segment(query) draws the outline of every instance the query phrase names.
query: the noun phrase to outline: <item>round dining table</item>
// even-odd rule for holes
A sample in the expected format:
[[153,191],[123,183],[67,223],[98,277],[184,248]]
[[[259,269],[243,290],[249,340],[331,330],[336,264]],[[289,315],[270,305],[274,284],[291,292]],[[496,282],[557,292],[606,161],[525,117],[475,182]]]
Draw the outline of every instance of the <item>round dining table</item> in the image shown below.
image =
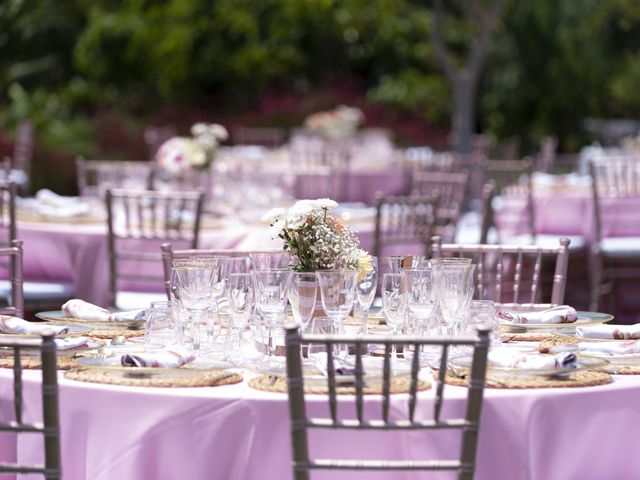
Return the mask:
[[[65,480],[176,480],[180,479],[285,480],[292,477],[287,395],[254,390],[246,383],[253,373],[245,371],[243,383],[218,387],[174,388],[131,387],[79,382],[59,376],[62,467]],[[486,389],[477,454],[476,480],[637,480],[640,470],[640,458],[636,451],[637,434],[640,430],[640,376],[614,376],[611,384],[590,387],[533,389]],[[377,459],[417,459],[458,458],[460,433],[443,431],[363,432],[322,431],[310,433],[310,451],[314,457]],[[3,436],[0,446],[2,457],[34,462],[42,460],[42,438],[23,433],[19,439]],[[311,478],[340,480],[350,478],[447,479],[456,478],[451,474],[395,474],[318,472]],[[25,419],[40,419],[39,371],[25,371]],[[446,386],[443,416],[462,415],[467,391],[464,387]],[[4,369],[0,371],[1,410],[2,420],[12,419],[12,371]],[[434,388],[419,393],[416,419],[433,418]],[[393,394],[391,398],[391,418],[406,417],[408,394]],[[307,411],[310,416],[328,412],[326,395],[311,395]],[[365,417],[380,418],[381,396],[366,396]],[[338,416],[353,416],[354,396],[339,396]]]

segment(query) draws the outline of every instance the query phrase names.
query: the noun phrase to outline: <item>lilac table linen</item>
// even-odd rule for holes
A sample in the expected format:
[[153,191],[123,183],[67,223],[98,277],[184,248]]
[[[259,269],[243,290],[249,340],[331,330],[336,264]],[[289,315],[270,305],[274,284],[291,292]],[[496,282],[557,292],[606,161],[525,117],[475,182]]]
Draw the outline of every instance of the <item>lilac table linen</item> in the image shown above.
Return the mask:
[[[122,387],[70,381],[60,378],[63,472],[66,480],[171,480],[179,478],[241,480],[291,480],[288,408],[285,395],[254,391],[244,383],[225,387],[176,389]],[[531,480],[602,479],[633,480],[640,469],[640,456],[636,455],[635,433],[640,429],[640,378],[620,375],[611,385],[582,388],[523,390],[488,390],[485,399],[478,453],[477,480],[515,479]],[[363,458],[416,458],[458,455],[459,434],[454,432],[415,432],[393,433],[391,437],[371,432],[348,432],[339,438],[335,433],[322,431],[311,436],[311,451],[320,456],[347,451]],[[26,372],[27,419],[39,416],[37,371]],[[464,387],[447,387],[448,397],[443,410],[444,418],[463,413]],[[36,461],[40,458],[41,439],[27,436],[17,444],[17,455],[21,460]],[[419,394],[427,400],[416,411],[416,420],[431,418],[433,390]],[[450,474],[411,474],[394,474],[393,479],[452,479]],[[406,410],[406,395],[392,395],[391,415],[395,417]],[[353,478],[353,473],[320,472],[313,478],[317,480],[345,480]],[[366,397],[367,411],[379,415],[381,400],[376,397]],[[10,371],[1,370],[0,387],[5,391],[11,388]],[[310,408],[312,414],[327,410],[317,397]],[[12,441],[0,443],[1,453],[11,456]],[[365,478],[377,480],[390,477],[368,473]],[[11,415],[6,401],[0,409],[4,416]],[[340,398],[339,410],[346,411],[347,398]]]

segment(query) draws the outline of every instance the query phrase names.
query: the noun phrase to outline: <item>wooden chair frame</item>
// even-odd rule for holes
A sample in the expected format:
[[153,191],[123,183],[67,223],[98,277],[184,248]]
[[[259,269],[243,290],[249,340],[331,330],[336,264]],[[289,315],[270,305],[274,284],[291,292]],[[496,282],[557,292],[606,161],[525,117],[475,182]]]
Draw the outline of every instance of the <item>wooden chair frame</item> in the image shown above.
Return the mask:
[[[475,286],[480,299],[491,299],[501,308],[540,310],[563,304],[565,294],[569,254],[569,248],[570,240],[566,238],[559,238],[559,247],[553,248],[536,246],[475,244],[471,245],[457,244],[442,244],[440,237],[433,237],[432,250],[434,258],[457,256],[462,257],[471,257],[477,265],[475,275]],[[541,294],[542,272],[542,262],[545,257],[555,257],[555,267],[553,276],[550,303],[538,302]],[[502,297],[505,292],[506,272],[509,267],[514,272],[513,279],[513,300],[509,302],[502,302]],[[524,260],[533,260],[531,283],[527,293],[523,288]],[[515,265],[505,265],[505,260],[509,258],[515,258]],[[530,294],[526,301],[520,301],[526,293]],[[486,280],[488,275],[490,283]]]
[[[293,475],[295,480],[309,480],[309,472],[314,470],[399,471],[446,471],[457,472],[459,480],[472,480],[474,473],[477,442],[479,433],[489,342],[489,330],[485,328],[478,329],[479,337],[431,338],[408,336],[383,337],[379,336],[347,336],[300,334],[298,326],[287,326],[286,331],[286,350],[289,410],[293,458]],[[309,459],[308,429],[403,431],[455,429],[462,430],[462,440],[459,460],[349,460]],[[333,355],[327,355],[326,368],[330,418],[307,418],[301,355],[301,344],[324,345],[327,352],[331,352],[334,345],[348,345],[355,348],[355,393],[356,419],[338,419],[337,383]],[[396,420],[390,419],[390,358],[393,345],[405,347],[412,345],[417,352],[423,345],[442,346],[442,352],[432,420],[415,420],[415,414],[418,400],[417,392],[420,355],[413,355],[407,419]],[[440,419],[443,404],[449,347],[456,345],[471,346],[474,350],[464,419]],[[382,399],[381,420],[365,420],[363,393],[364,381],[362,359],[368,344],[384,345],[385,354],[383,364]]]
[[[177,242],[186,243],[189,248],[197,248],[204,197],[203,192],[181,192],[175,193],[110,189],[106,193],[106,202],[108,229],[108,251],[110,275],[109,288],[110,305],[115,307],[118,279],[147,282],[158,282],[164,279],[142,274],[120,274],[118,264],[119,260],[134,260],[150,262],[162,262],[161,252],[137,251],[118,251],[117,246],[118,241],[130,239],[143,239],[161,242]],[[116,211],[118,203],[125,216],[124,225],[116,225]],[[193,221],[187,225],[183,223],[181,213],[190,210],[193,214]],[[179,215],[175,217],[174,207],[178,208]]]
[[[41,339],[20,338],[6,338],[0,339],[0,347],[5,347],[13,350],[14,365],[13,369],[14,379],[13,385],[14,421],[0,421],[0,432],[38,434],[42,434],[44,438],[44,465],[32,465],[4,462],[0,463],[0,472],[16,474],[42,474],[46,480],[58,480],[62,478],[60,451],[59,405],[57,375],[57,349],[54,339],[55,335],[52,330],[49,334],[43,334]],[[23,392],[22,373],[23,369],[20,358],[21,352],[28,350],[40,350],[42,367],[42,403],[43,423],[26,423],[23,419]]]
[[[592,244],[590,259],[591,281],[590,309],[596,312],[599,308],[600,298],[604,293],[612,293],[616,279],[635,279],[640,278],[640,271],[637,265],[630,268],[625,268],[618,264],[615,268],[606,268],[608,258],[601,248],[604,237],[602,225],[603,219],[603,209],[601,203],[602,198],[640,197],[640,159],[636,157],[607,158],[607,161],[589,162],[589,170],[592,181],[594,240]],[[637,224],[640,219],[640,214],[634,212],[626,221],[631,225]]]

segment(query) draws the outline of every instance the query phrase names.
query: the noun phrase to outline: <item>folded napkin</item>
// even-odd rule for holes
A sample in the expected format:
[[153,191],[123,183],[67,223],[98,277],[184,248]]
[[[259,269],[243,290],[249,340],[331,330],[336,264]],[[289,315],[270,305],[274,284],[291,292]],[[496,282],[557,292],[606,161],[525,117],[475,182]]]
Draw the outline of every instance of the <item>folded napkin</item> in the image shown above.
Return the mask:
[[575,368],[577,359],[576,353],[570,352],[563,352],[554,356],[525,353],[508,348],[499,348],[489,352],[488,359],[489,363],[494,366],[506,368],[531,369],[531,370],[561,368]]
[[516,324],[548,324],[571,323],[576,321],[578,317],[576,310],[572,307],[566,305],[562,305],[542,311],[532,312],[498,312],[497,314],[500,319]]
[[43,216],[64,219],[85,216],[91,213],[91,206],[85,203],[79,203],[75,204],[71,204],[62,206],[38,205],[35,210],[39,214]]
[[45,323],[39,323],[31,322],[12,316],[0,316],[0,333],[9,334],[41,335],[46,330],[52,330],[56,334],[61,334],[69,332],[69,327],[65,326],[56,326]]
[[82,348],[88,347],[88,339],[85,337],[68,337],[64,338],[57,338],[54,340],[58,351],[73,349]]
[[46,205],[54,207],[63,207],[84,202],[77,197],[62,196],[48,189],[40,189],[35,195],[36,200],[42,205]]
[[640,324],[633,325],[600,325],[588,327],[576,327],[576,333],[578,337],[600,339],[618,339],[622,340],[627,339],[640,339]]
[[66,302],[61,308],[63,312],[66,316],[89,321],[120,321],[143,320],[145,319],[146,310],[142,309],[125,311],[114,313],[108,310],[79,299],[73,299]]
[[171,351],[148,352],[132,354],[126,354],[121,356],[121,365],[129,367],[146,367],[169,368],[177,368],[195,359],[195,355],[190,351],[182,349],[178,349]]
[[580,342],[578,345],[578,350],[582,353],[598,353],[608,355],[623,355],[640,354],[640,341],[630,340],[632,341],[618,342]]

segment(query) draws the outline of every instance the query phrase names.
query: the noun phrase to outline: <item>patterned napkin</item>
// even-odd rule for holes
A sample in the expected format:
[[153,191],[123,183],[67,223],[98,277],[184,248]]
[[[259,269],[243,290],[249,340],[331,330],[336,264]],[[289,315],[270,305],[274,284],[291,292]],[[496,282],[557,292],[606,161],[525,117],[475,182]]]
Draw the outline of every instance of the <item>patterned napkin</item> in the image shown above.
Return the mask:
[[513,368],[531,370],[539,370],[558,368],[575,368],[577,360],[576,354],[571,352],[563,352],[554,356],[526,353],[508,348],[498,348],[489,352],[488,359],[490,365],[505,368]]
[[52,330],[56,334],[61,334],[68,333],[70,327],[64,326],[56,326],[45,323],[37,323],[31,322],[12,316],[0,316],[0,333],[9,334],[41,335],[46,330]]
[[61,308],[63,312],[66,316],[89,321],[121,321],[144,320],[145,316],[146,310],[142,309],[113,313],[108,310],[79,299],[73,299],[66,302]]
[[498,312],[498,317],[503,320],[516,324],[548,324],[571,323],[576,321],[578,317],[576,311],[573,307],[566,305],[562,305],[542,311],[532,312]]
[[576,333],[578,337],[598,339],[618,339],[622,340],[627,339],[640,339],[640,324],[636,324],[632,325],[602,325],[587,327],[576,327]]
[[88,339],[85,337],[68,337],[64,338],[57,338],[53,341],[56,343],[56,346],[59,351],[87,347],[88,345]]
[[131,354],[125,354],[121,356],[121,365],[129,367],[145,367],[168,368],[177,368],[196,359],[194,353],[185,349],[176,349],[172,351],[147,352]]

